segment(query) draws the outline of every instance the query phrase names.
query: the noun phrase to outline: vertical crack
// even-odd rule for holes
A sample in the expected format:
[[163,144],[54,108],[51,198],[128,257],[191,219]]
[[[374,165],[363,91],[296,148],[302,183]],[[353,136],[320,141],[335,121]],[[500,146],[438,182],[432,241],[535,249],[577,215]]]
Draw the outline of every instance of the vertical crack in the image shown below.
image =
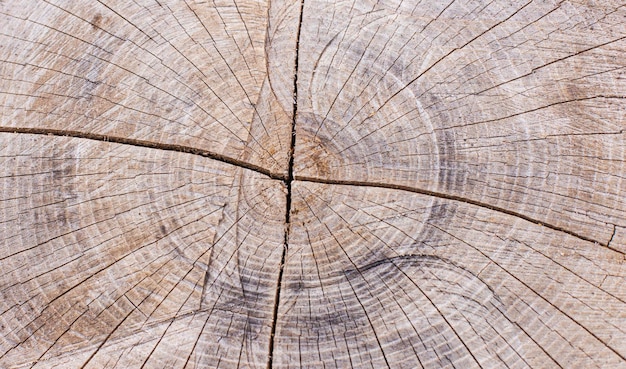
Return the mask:
[[613,224],[613,231],[611,236],[609,240],[606,245],[606,247],[611,248],[611,246],[610,245],[613,240],[614,236],[615,237],[617,225]]
[[291,131],[291,138],[289,154],[288,175],[284,182],[287,188],[285,216],[285,225],[284,244],[280,264],[277,286],[275,297],[272,324],[270,336],[268,359],[267,368],[272,369],[273,365],[273,360],[274,344],[278,315],[282,282],[286,257],[287,256],[290,227],[290,219],[292,196],[292,183],[294,179],[293,169],[294,163],[294,157],[296,138],[297,94],[298,96],[297,84],[298,72],[299,50],[300,37],[303,18],[303,14],[304,0],[300,0],[300,6],[299,21],[296,36],[293,94],[293,109]]

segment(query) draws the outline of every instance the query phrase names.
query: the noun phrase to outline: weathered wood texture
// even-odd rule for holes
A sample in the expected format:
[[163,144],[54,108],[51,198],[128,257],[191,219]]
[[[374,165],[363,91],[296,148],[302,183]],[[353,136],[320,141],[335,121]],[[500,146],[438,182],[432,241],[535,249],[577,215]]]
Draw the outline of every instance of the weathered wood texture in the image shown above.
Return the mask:
[[540,368],[549,367],[624,367],[626,290],[624,280],[624,259],[622,254],[564,233],[552,232],[539,225],[485,208],[450,200],[386,189],[306,183],[297,181],[294,185],[294,207],[288,260],[285,270],[277,333],[277,359],[282,366],[333,365],[340,367],[484,367]]
[[376,1],[337,5],[320,1],[306,4],[302,35],[299,67],[298,142],[295,159],[297,176],[403,185],[464,198],[523,214],[607,245],[615,227],[626,223],[624,188],[624,141],[626,85],[624,55],[626,48],[625,2],[544,2],[510,1],[493,3],[478,1],[428,2],[375,5]]
[[0,368],[384,368],[626,368],[626,4],[622,1],[382,1],[122,0],[116,1],[0,0]]
[[254,172],[193,155],[78,139],[7,133],[0,135],[3,200],[1,238],[2,288],[0,292],[2,368],[22,363],[27,367],[79,367],[88,363],[92,367],[120,366],[179,367],[187,362],[205,365],[215,362],[222,354],[227,365],[235,365],[240,354],[252,363],[265,366],[268,347],[270,331],[280,251],[284,241],[284,185]]
[[251,1],[205,3],[192,1],[148,1],[138,2],[116,1],[51,1],[28,0],[4,2],[1,6],[1,33],[4,112],[2,118],[3,126],[55,129],[199,148],[261,166],[271,171],[286,172],[290,145],[295,35],[299,6],[279,3],[268,9],[267,4]]

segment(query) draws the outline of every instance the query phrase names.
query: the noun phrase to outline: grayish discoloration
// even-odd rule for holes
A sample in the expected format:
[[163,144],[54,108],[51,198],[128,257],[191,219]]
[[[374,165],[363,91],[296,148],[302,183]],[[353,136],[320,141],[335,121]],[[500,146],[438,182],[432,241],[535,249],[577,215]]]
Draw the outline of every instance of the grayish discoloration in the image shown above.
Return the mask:
[[626,63],[626,8],[622,1],[440,1],[370,0],[340,2],[321,0],[120,1],[0,0],[0,327],[0,368],[287,368],[291,367],[424,368],[626,368],[626,144]]

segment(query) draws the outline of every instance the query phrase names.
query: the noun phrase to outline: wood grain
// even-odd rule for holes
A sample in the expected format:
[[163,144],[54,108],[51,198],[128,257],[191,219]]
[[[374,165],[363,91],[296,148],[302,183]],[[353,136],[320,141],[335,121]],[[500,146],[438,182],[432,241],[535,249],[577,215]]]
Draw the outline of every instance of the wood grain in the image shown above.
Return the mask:
[[306,1],[301,43],[312,46],[300,51],[299,91],[295,172],[297,178],[315,178],[402,185],[458,197],[515,212],[607,245],[615,227],[625,223],[624,145],[626,82],[623,56],[626,49],[625,9],[622,2],[540,2],[514,1],[495,4],[471,1],[400,3],[359,2],[356,6],[320,1]]
[[259,174],[197,156],[80,139],[18,134],[0,134],[1,186],[3,190],[0,234],[2,275],[0,283],[0,364],[12,367],[205,367],[221,360],[226,366],[243,365],[263,368],[266,364],[276,282],[284,236],[284,185]]
[[363,0],[347,2],[320,0],[138,0],[130,1],[0,0],[0,368],[595,368],[626,369],[626,61],[626,5],[621,1],[450,0],[446,1]]
[[562,367],[623,367],[626,354],[625,300],[624,279],[613,285],[613,277],[624,275],[624,256],[619,252],[498,212],[462,202],[396,190],[307,183],[295,181],[289,255],[285,267],[285,283],[277,331],[277,358],[279,367],[439,367]]
[[289,31],[296,19],[289,2],[278,2],[269,9],[267,3],[222,1],[209,6],[194,1],[142,2],[108,1],[81,2],[28,0],[0,4],[2,31],[0,35],[2,69],[0,95],[3,112],[1,125],[6,127],[66,130],[200,148],[262,166],[276,173],[287,173],[292,109],[291,94],[295,39]]

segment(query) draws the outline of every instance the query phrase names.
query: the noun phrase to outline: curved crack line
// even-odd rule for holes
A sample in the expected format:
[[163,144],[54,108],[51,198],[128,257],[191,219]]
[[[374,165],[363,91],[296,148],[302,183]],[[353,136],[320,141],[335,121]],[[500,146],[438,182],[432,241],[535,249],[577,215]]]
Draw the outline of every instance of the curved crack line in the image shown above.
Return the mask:
[[266,176],[272,179],[282,181],[287,185],[288,193],[288,199],[286,219],[286,223],[288,227],[291,204],[291,181],[296,180],[324,184],[329,184],[394,189],[426,195],[444,199],[462,202],[516,217],[572,236],[584,241],[595,243],[626,256],[626,253],[610,245],[613,237],[609,242],[602,242],[562,227],[551,224],[511,210],[468,198],[409,186],[395,184],[359,181],[328,179],[314,177],[294,175],[293,170],[294,163],[296,103],[294,99],[294,108],[292,132],[292,145],[289,153],[290,155],[288,174],[273,172],[260,166],[224,155],[195,147],[133,139],[129,138],[82,132],[78,131],[37,128],[26,128],[0,127],[0,133],[31,134],[49,136],[80,138],[104,142],[109,142],[140,147],[191,154],[209,158],[224,163],[250,170]]
[[535,224],[560,232],[564,233],[584,241],[591,242],[602,246],[625,256],[626,253],[620,250],[610,246],[610,242],[604,243],[562,227],[544,222],[521,213],[468,198],[463,197],[410,186],[386,183],[359,181],[327,179],[296,175],[293,179],[299,181],[323,184],[329,184],[349,186],[366,187],[397,190],[405,191],[429,196],[449,200],[460,202],[476,206],[519,218]]
[[31,134],[38,135],[64,137],[79,138],[91,140],[95,141],[108,142],[140,147],[191,154],[209,158],[224,163],[250,170],[264,175],[277,180],[286,181],[288,177],[283,173],[277,173],[252,163],[241,160],[225,155],[191,146],[165,143],[142,140],[123,137],[69,130],[63,130],[43,128],[9,127],[0,127],[0,133]]

